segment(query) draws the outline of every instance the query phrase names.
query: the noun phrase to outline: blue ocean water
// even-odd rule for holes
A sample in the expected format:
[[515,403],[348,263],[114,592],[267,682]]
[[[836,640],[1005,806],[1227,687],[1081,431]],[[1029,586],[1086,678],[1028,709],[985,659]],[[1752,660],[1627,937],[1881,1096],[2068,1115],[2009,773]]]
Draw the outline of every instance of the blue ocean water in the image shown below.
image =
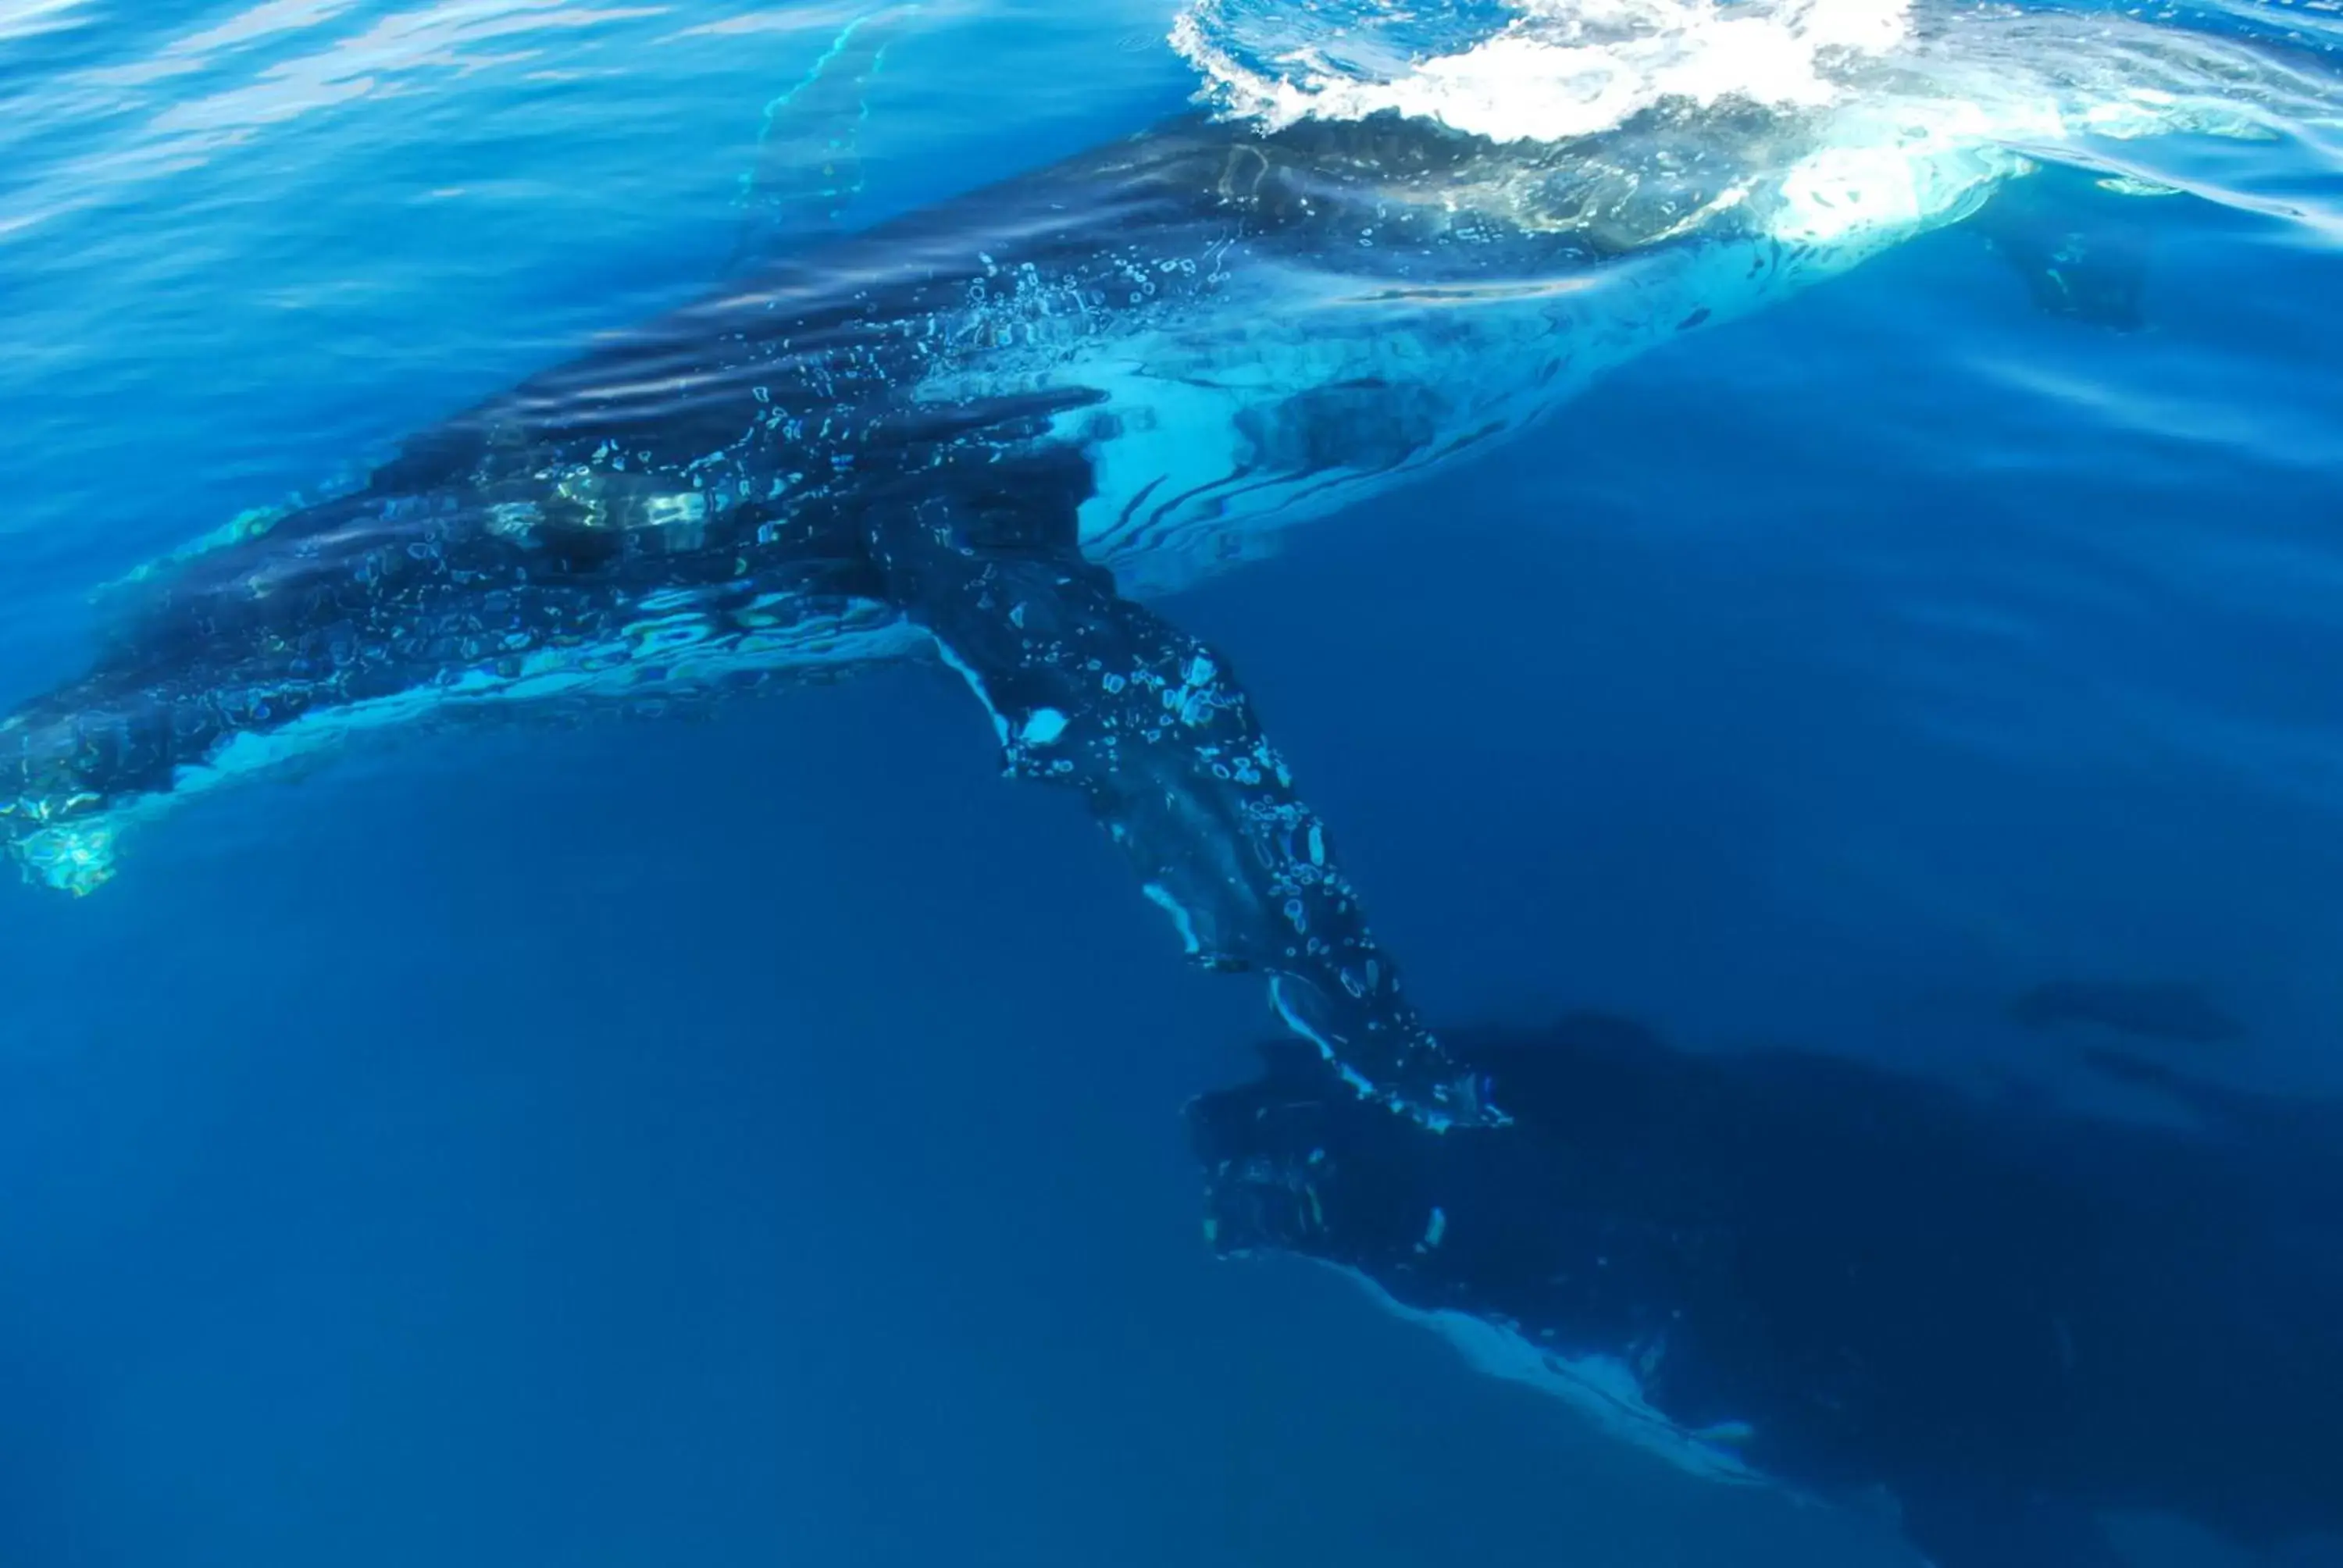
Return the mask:
[[[1301,1266],[1211,1261],[1177,1111],[1271,1028],[1254,990],[1190,970],[1074,803],[1003,782],[981,713],[935,671],[907,668],[679,719],[428,735],[210,801],[145,838],[118,883],[79,901],[27,887],[0,900],[0,1565],[751,1563],[1847,1564],[1906,1562],[1885,1524],[1702,1485],[1620,1449]],[[2005,1005],[2045,980],[2113,976],[2195,986],[2245,1026],[2188,1070],[2286,1094],[2342,1090],[2343,593],[2343,171],[2331,126],[2268,141],[2190,143],[2156,167],[2184,194],[2138,201],[2147,255],[2145,328],[2119,333],[2037,310],[2019,273],[1964,227],[1930,234],[1778,307],[1645,355],[1518,442],[1298,534],[1283,554],[1181,596],[1177,613],[1242,669],[1434,1018],[1526,1019],[1599,1005],[1701,1046],[1787,1040],[2004,1091],[2137,1111]],[[0,685],[14,704],[87,659],[95,588],[241,511],[318,487],[399,437],[707,289],[735,244],[766,104],[807,73],[853,13],[823,5],[538,0],[0,0]],[[876,221],[1147,126],[1196,92],[1161,5],[980,2],[929,7],[871,85],[854,222]],[[2187,19],[2286,35],[2315,62],[2333,15],[2312,8]],[[2216,1548],[2157,1537],[2141,1562],[2223,1562]]]

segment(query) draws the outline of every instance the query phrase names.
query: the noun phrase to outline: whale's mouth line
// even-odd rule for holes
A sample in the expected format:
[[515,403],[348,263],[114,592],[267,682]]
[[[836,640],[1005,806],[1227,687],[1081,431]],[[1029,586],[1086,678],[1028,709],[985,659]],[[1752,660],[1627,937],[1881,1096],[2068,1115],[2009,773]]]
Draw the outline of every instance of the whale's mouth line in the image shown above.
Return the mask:
[[1509,279],[1494,281],[1349,289],[1330,292],[1308,302],[1304,307],[1322,311],[1382,307],[1395,305],[1460,307],[1554,298],[1594,291],[1604,286],[1607,277],[1592,272],[1577,276]]

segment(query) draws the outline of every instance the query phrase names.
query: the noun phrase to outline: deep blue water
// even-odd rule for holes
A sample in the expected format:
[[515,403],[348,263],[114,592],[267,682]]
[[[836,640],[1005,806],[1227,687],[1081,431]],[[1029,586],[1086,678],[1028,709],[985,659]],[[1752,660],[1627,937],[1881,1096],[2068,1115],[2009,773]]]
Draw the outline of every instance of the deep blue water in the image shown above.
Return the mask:
[[[1905,1561],[1883,1525],[1700,1485],[1620,1451],[1301,1267],[1211,1261],[1176,1111],[1269,1028],[1253,988],[1190,970],[1075,803],[1002,782],[982,716],[941,676],[910,669],[745,703],[705,721],[439,735],[208,803],[145,839],[119,883],[84,901],[13,888],[0,900],[0,1565],[670,1563],[674,1563],[1886,1564]],[[1525,441],[1300,536],[1283,557],[1183,597],[1180,618],[1232,655],[1330,821],[1433,1017],[1513,1019],[1599,1004],[1701,1045],[1788,1040],[1979,1084],[2125,1106],[2002,1005],[2046,978],[2116,975],[2198,985],[2248,1030],[2189,1070],[2293,1093],[2343,1090],[2343,376],[2342,176],[2312,140],[2207,151],[2208,181],[2294,202],[2293,216],[2187,196],[2154,202],[2147,331],[2124,336],[2045,316],[1970,233],[1934,234],[1779,307],[1639,360]],[[701,290],[725,259],[763,103],[807,70],[845,14],[736,3],[328,0],[0,5],[0,685],[13,702],[85,658],[92,586]],[[1193,89],[1156,6],[982,3],[938,9],[893,55],[871,102],[863,217],[900,211],[1147,124]]]

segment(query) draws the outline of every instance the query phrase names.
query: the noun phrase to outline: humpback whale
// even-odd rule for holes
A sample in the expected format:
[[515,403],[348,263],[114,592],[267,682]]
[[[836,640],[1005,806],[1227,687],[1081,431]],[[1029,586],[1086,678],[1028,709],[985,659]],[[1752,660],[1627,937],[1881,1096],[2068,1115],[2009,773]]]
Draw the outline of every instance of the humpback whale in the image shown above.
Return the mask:
[[[246,514],[122,584],[91,667],[0,719],[0,842],[31,882],[82,895],[114,875],[124,834],[212,789],[390,728],[568,705],[700,702],[728,692],[930,655],[960,675],[990,717],[1011,775],[1078,790],[1202,963],[1265,973],[1277,1011],[1372,1098],[1433,1126],[1502,1121],[1416,1017],[1332,845],[1225,659],[1147,608],[1162,595],[1269,549],[1278,535],[1517,434],[1610,367],[1970,216],[2069,130],[2121,137],[2199,126],[2198,101],[2166,90],[2102,103],[2065,59],[2014,107],[1885,78],[1826,111],[1661,103],[1600,134],[1511,140],[1395,110],[1271,126],[1199,111],[1002,184],[759,262],[696,302],[418,434],[354,487],[305,506]],[[806,181],[830,207],[851,197],[850,170]]]
[[2343,1532],[2332,1425],[2343,1376],[2343,1105],[2273,1101],[2166,1076],[2158,1083],[2202,1122],[2193,1132],[1997,1103],[1848,1060],[1785,1051],[1686,1054],[1627,1021],[1582,1015],[1548,1029],[1443,1031],[1457,1061],[1489,1075],[1513,1125],[1467,1138],[1429,1139],[1394,1118],[1364,1113],[1287,1043],[1266,1048],[1260,1078],[1192,1101],[1185,1120],[1207,1180],[1206,1235],[1219,1253],[1285,1252],[1344,1271],[1385,1307],[1445,1335],[1477,1369],[1556,1394],[1610,1432],[1705,1478],[1864,1508],[1892,1493],[1907,1540],[1939,1568],[2120,1568],[2098,1512],[2177,1514],[2252,1549],[2286,1550]]

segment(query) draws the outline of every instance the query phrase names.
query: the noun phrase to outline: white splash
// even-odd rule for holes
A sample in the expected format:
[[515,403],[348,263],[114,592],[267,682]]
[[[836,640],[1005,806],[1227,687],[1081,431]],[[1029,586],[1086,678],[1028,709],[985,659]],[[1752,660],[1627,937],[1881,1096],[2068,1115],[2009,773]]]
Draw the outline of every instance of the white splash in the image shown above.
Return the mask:
[[[1730,99],[1786,108],[1815,108],[1835,102],[1843,91],[1839,65],[1895,48],[1908,36],[1908,0],[1521,0],[1501,29],[1453,52],[1430,54],[1377,71],[1339,53],[1331,39],[1246,35],[1256,30],[1228,13],[1225,0],[1198,0],[1175,21],[1171,42],[1202,74],[1212,94],[1234,113],[1276,127],[1304,117],[1355,119],[1388,110],[1501,141],[1554,140],[1602,133],[1665,102],[1709,107]],[[1357,29],[1337,29],[1350,44]]]
[[2343,172],[2343,82],[2316,53],[2101,12],[2016,9],[1982,0],[1467,0],[1419,13],[1401,0],[1189,0],[1169,40],[1199,71],[1201,99],[1272,131],[1303,119],[1347,121],[1391,112],[1505,143],[1594,141],[1631,185],[1668,180],[1680,166],[1735,175],[1751,210],[1775,208],[1769,229],[1785,241],[1836,245],[1895,239],[1959,214],[1981,189],[2046,158],[2101,168],[2117,189],[2176,188],[2331,237],[2343,232],[2343,201],[2301,188],[2256,189],[2254,166],[2231,165],[2237,186],[2212,186],[2193,171],[2187,141],[2207,136],[2283,143],[2318,166]]

